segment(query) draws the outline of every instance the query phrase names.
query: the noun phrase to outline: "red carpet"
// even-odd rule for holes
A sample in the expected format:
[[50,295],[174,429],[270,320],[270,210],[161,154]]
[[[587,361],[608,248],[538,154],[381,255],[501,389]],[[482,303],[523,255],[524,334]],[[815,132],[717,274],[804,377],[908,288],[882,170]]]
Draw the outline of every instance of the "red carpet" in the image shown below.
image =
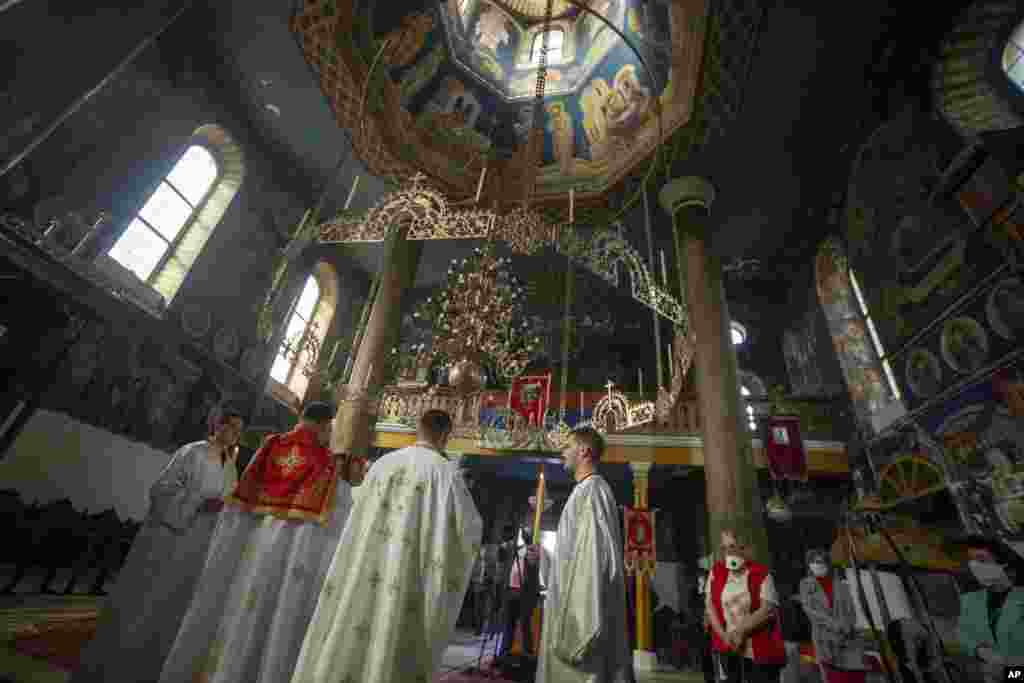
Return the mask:
[[70,621],[39,629],[35,629],[15,639],[15,650],[20,654],[44,660],[55,667],[70,671],[77,667],[81,650],[92,637],[96,628],[96,619],[84,619],[82,620]]

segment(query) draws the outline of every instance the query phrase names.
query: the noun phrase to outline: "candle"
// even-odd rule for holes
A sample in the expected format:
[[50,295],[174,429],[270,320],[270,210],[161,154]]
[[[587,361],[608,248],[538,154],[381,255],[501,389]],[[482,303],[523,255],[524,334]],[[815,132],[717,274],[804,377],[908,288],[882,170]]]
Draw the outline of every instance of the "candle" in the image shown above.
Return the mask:
[[360,177],[359,175],[356,175],[353,182],[351,189],[344,206],[343,210],[348,210],[353,199],[359,183]]
[[584,413],[584,393],[581,389],[580,394],[580,412],[581,420]]
[[481,196],[482,191],[487,170],[486,164],[481,170],[481,172],[476,193],[475,202],[479,203]]
[[364,378],[364,389],[369,387],[369,383],[370,383],[373,370],[374,367],[372,363],[371,363],[367,372]]
[[670,374],[670,378],[674,378],[675,372],[675,367],[673,362],[672,343],[673,342],[669,341],[666,347],[669,363]]
[[569,193],[569,220],[570,224],[574,223],[574,188],[570,188]]
[[663,286],[667,289],[667,270],[665,257],[664,250],[660,250],[660,257],[662,276]]
[[643,375],[642,368],[638,368],[638,376],[639,392],[642,396],[644,392],[643,387]]

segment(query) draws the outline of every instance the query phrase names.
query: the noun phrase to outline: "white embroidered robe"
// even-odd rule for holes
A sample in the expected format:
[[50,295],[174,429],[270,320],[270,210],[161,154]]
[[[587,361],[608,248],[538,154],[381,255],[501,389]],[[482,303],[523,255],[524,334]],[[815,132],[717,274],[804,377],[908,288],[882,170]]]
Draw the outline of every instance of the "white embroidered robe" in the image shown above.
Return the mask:
[[332,563],[294,673],[291,683],[424,683],[430,681],[453,634],[481,540],[482,521],[458,468],[433,450],[414,445],[383,456],[372,466],[363,484],[355,489],[353,509]]
[[634,679],[628,635],[624,562],[620,518],[612,490],[600,475],[595,474],[576,485],[563,510],[558,526],[556,546],[547,581],[548,590],[544,605],[544,615],[536,683],[632,683]]
[[218,520],[218,515],[198,511],[205,500],[220,498],[237,483],[236,463],[230,459],[223,463],[209,457],[209,443],[203,441],[185,445],[175,453],[150,490],[150,510],[136,537],[99,621],[96,634],[84,648],[79,666],[70,679],[72,683],[105,683],[130,680],[134,683],[155,683],[159,677],[162,664],[173,643],[204,565],[210,540]]

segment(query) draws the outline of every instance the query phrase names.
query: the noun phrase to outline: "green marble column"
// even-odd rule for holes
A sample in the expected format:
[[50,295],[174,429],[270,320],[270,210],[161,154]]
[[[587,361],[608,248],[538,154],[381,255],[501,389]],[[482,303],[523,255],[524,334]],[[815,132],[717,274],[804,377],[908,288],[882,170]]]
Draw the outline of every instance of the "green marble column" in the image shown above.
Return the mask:
[[715,198],[715,189],[699,176],[674,179],[662,188],[658,200],[673,219],[681,281],[696,342],[694,365],[701,418],[709,547],[717,551],[720,530],[732,527],[748,538],[757,561],[768,562],[769,554],[756,472],[752,457],[751,434],[746,425],[743,400],[740,395],[735,350],[731,342],[729,314],[723,288],[721,259],[710,250],[707,242],[710,211]]

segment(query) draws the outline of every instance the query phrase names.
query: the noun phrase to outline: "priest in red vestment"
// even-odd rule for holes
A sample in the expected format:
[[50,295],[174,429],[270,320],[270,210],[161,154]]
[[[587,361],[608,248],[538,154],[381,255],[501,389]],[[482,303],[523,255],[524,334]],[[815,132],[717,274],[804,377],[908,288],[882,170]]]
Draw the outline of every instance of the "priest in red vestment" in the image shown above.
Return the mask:
[[162,673],[161,683],[278,683],[289,680],[335,549],[351,508],[351,489],[336,458],[328,450],[334,411],[328,404],[312,403],[305,407],[299,424],[290,432],[269,436],[246,468],[234,493],[228,497],[197,592]]

